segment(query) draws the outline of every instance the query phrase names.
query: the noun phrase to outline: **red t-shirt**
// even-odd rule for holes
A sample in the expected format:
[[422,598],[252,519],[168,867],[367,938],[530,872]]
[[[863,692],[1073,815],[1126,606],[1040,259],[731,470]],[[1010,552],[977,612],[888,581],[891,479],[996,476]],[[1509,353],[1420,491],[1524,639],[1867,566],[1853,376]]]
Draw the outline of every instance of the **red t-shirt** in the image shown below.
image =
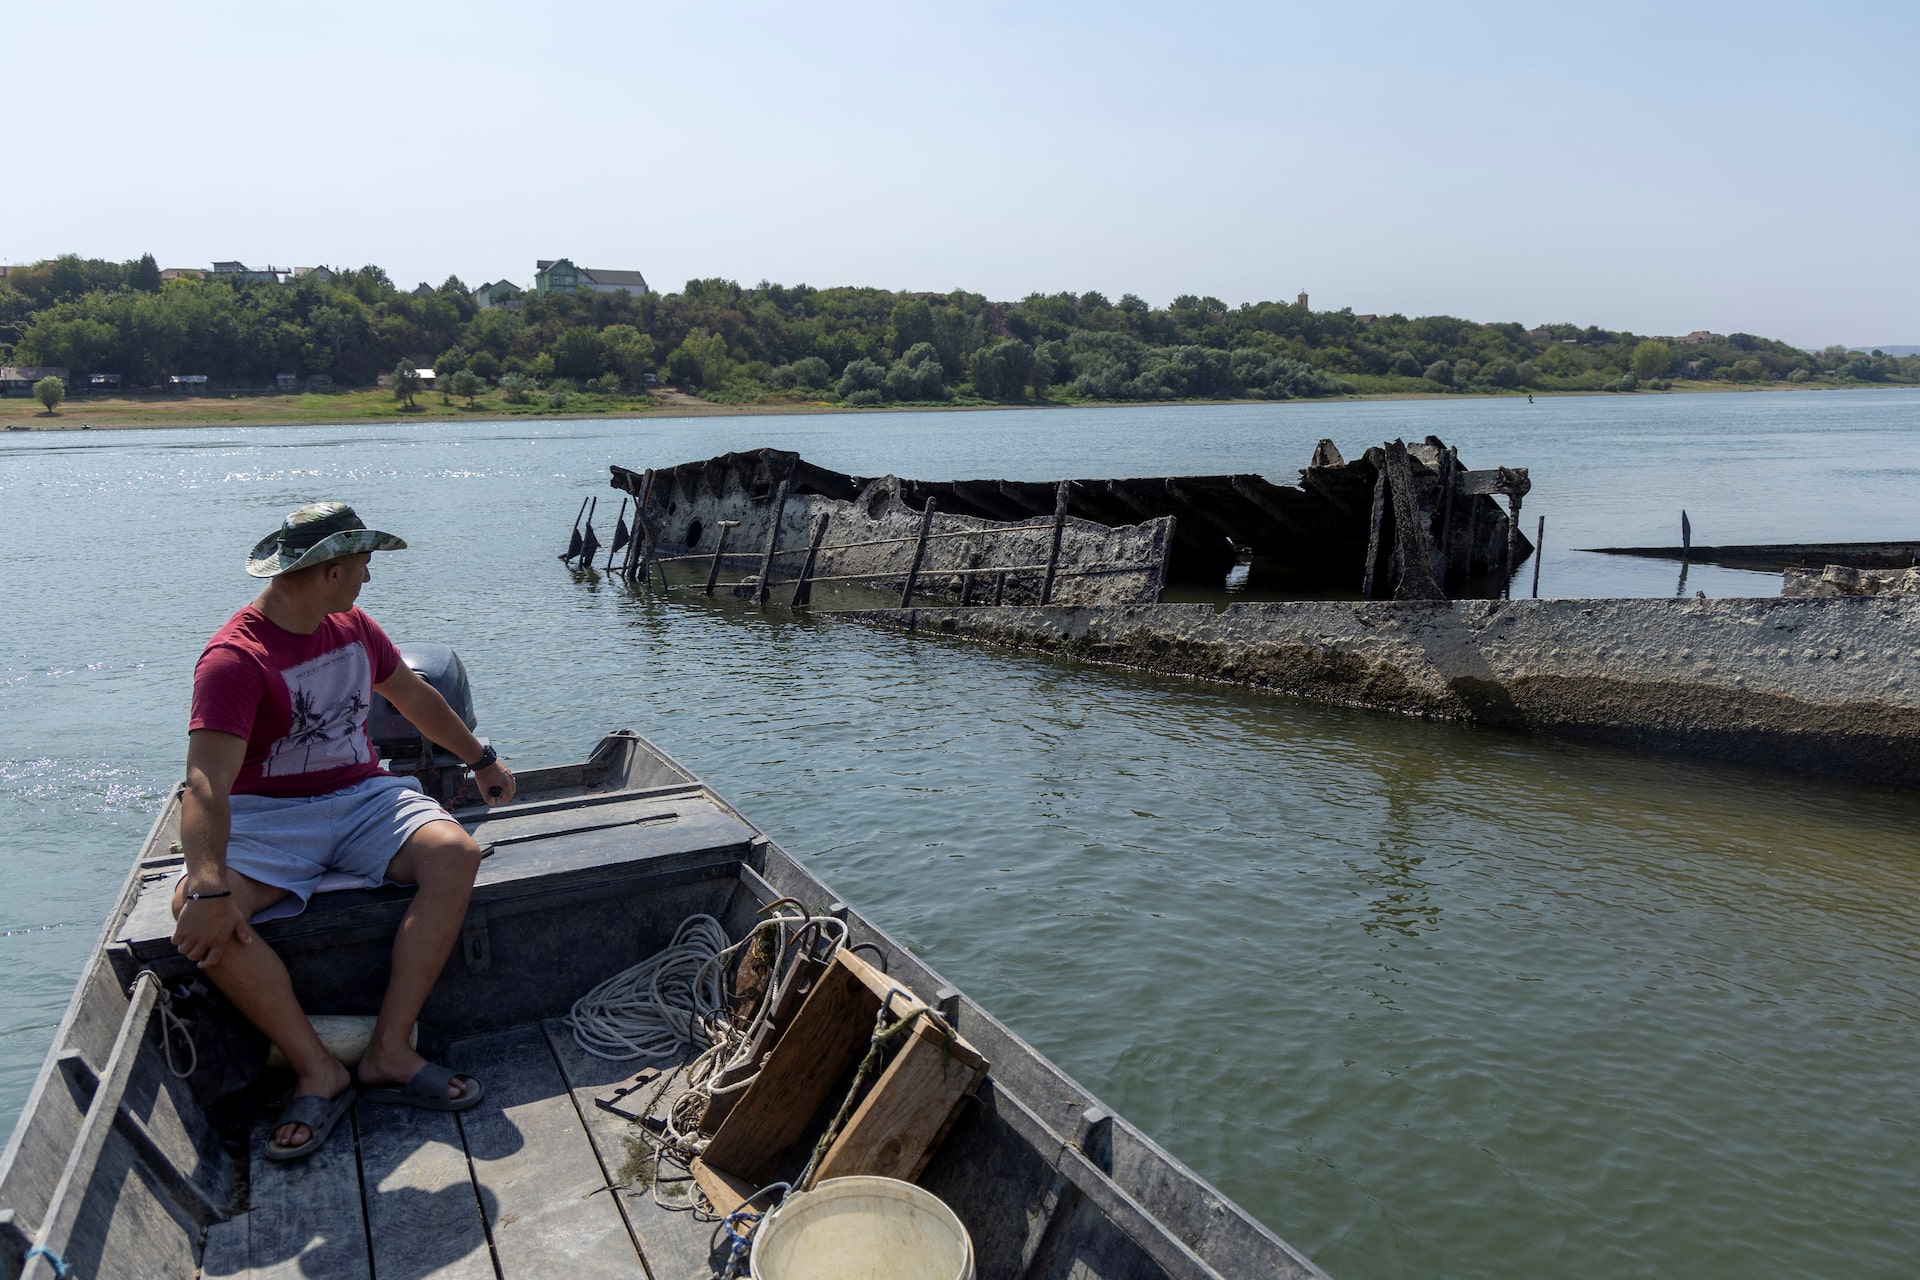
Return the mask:
[[231,793],[303,798],[328,793],[385,773],[371,749],[368,724],[373,686],[388,679],[401,661],[397,650],[380,627],[358,608],[328,616],[311,636],[283,629],[250,604],[237,613],[210,639],[196,665],[189,730],[210,729],[247,739],[246,756]]

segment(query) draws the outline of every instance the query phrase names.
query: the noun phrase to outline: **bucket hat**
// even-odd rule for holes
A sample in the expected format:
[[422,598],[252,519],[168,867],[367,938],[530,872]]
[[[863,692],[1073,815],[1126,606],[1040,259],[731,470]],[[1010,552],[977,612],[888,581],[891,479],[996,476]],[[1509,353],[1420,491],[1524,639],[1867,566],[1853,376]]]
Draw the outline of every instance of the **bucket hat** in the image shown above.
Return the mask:
[[308,504],[287,515],[278,529],[258,542],[247,559],[246,572],[254,577],[271,578],[337,558],[364,552],[406,549],[407,543],[393,534],[368,528],[348,504],[336,500]]

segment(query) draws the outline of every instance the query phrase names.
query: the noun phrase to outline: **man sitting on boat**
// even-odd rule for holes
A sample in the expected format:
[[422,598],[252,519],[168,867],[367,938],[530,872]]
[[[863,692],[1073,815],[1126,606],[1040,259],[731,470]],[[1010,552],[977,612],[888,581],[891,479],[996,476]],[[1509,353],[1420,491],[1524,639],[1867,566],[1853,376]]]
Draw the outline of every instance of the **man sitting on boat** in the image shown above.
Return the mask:
[[[261,594],[213,634],[195,668],[182,827],[186,873],[174,892],[175,943],[285,1055],[297,1074],[297,1087],[266,1147],[269,1157],[288,1160],[317,1150],[359,1094],[363,1099],[461,1111],[481,1100],[480,1082],[425,1061],[408,1043],[414,1023],[459,934],[481,854],[473,838],[412,780],[394,777],[378,766],[367,724],[374,692],[384,696],[429,739],[469,763],[490,804],[512,799],[515,779],[439,694],[406,665],[382,629],[355,605],[373,552],[405,549],[404,540],[366,526],[344,502],[321,502],[298,509],[253,549],[246,572],[269,581]],[[394,880],[418,886],[393,944],[390,979],[368,1047],[353,1074],[330,1054],[306,1018],[280,959],[249,924],[298,913],[329,876],[372,887]]]

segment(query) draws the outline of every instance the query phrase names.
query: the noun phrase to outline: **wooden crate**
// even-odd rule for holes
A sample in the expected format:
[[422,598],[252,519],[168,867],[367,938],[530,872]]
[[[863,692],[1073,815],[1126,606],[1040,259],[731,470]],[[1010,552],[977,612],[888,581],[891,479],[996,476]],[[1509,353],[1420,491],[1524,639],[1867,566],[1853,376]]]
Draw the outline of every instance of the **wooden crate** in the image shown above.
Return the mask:
[[[837,953],[761,1071],[714,1134],[703,1156],[693,1162],[694,1177],[720,1213],[731,1212],[754,1190],[775,1178],[784,1157],[825,1107],[836,1111],[843,1098],[836,1087],[866,1054],[881,1003],[892,993],[890,1013],[904,1018],[923,1006],[871,965],[845,949]],[[822,1159],[818,1178],[871,1174],[911,1181],[920,1174],[966,1098],[976,1091],[989,1065],[964,1038],[949,1039],[929,1017],[918,1020]]]

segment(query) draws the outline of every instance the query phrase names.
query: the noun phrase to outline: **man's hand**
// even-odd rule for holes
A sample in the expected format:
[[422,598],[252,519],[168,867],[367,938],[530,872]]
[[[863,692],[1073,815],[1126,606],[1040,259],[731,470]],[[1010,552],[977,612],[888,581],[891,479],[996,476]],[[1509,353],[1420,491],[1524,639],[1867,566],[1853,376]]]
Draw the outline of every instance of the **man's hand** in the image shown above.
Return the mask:
[[171,939],[177,950],[202,968],[218,965],[230,947],[253,944],[255,936],[234,898],[224,897],[185,901]]
[[490,805],[506,804],[512,800],[517,790],[517,781],[504,764],[496,760],[493,764],[476,771],[474,776],[483,800]]

